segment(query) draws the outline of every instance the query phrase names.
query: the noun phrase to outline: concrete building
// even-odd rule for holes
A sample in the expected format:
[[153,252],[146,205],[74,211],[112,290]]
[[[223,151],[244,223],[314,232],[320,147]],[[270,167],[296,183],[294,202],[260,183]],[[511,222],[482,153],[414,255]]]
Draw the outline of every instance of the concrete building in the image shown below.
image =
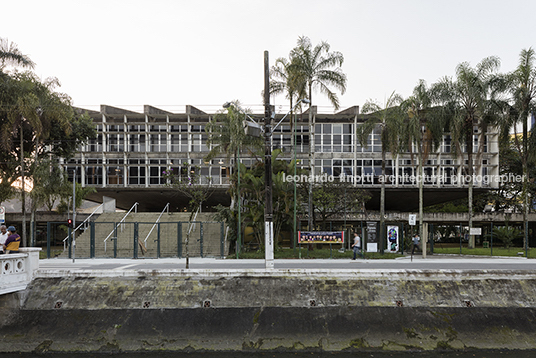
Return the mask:
[[[227,193],[231,163],[224,157],[212,159],[209,163],[203,160],[209,150],[206,143],[208,135],[203,128],[214,115],[202,111],[192,106],[186,106],[185,113],[173,113],[147,105],[143,107],[143,113],[102,105],[99,111],[87,111],[97,126],[98,136],[80,149],[76,157],[63,163],[70,175],[76,169],[77,179],[83,186],[94,186],[98,192],[88,199],[101,202],[103,196],[115,198],[119,208],[128,209],[137,201],[141,211],[161,211],[169,201],[173,211],[185,210],[185,198],[176,195],[176,191],[166,186],[163,172],[168,169],[188,165],[200,166],[202,175],[211,177],[216,189],[203,211],[218,203],[229,204],[231,199]],[[298,118],[296,125],[296,152],[301,166],[309,168],[309,144],[314,143],[313,157],[316,176],[326,174],[351,180],[355,186],[365,188],[372,194],[372,198],[367,204],[367,208],[374,210],[379,209],[379,195],[381,167],[381,145],[379,132],[371,133],[368,147],[361,146],[356,136],[356,128],[363,123],[363,117],[359,113],[359,107],[355,106],[334,114],[320,114],[313,105],[314,133],[309,133],[308,116],[304,114],[303,121]],[[450,135],[445,134],[438,150],[430,154],[424,164],[425,182],[425,206],[467,196],[467,186],[463,177],[467,161],[465,153],[455,154],[455,145]],[[388,153],[386,165],[387,181],[386,209],[396,211],[414,211],[418,205],[417,163],[418,157],[409,151],[394,157]],[[474,141],[474,152],[482,151],[481,155],[474,154],[475,194],[498,186],[499,162],[498,135],[495,129],[489,128],[487,133],[479,133],[475,126]],[[282,148],[282,158],[289,160],[293,158],[291,125],[286,119],[273,133],[273,149]],[[256,159],[243,153],[240,161],[249,167]],[[284,113],[274,117],[275,124],[283,117]],[[465,152],[464,144],[458,147]],[[263,113],[256,116],[262,119]]]

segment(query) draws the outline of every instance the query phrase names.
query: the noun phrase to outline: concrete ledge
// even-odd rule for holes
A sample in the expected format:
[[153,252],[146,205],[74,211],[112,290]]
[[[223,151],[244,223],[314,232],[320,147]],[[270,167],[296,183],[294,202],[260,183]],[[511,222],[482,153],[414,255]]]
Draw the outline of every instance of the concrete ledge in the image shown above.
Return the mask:
[[41,269],[36,273],[35,278],[70,278],[80,277],[111,278],[147,276],[156,277],[214,277],[218,278],[225,277],[283,277],[306,278],[340,278],[351,279],[374,278],[384,279],[403,278],[407,280],[425,279],[431,281],[457,280],[461,279],[474,280],[501,278],[521,279],[536,278],[536,271],[530,270],[451,270],[441,269],[433,270],[411,269],[346,269],[342,270],[324,269],[275,269],[271,270],[259,269],[167,269],[152,270],[150,269],[136,270],[125,269],[113,270],[58,269]]
[[278,271],[270,273],[263,270],[224,272],[204,271],[192,272],[170,271],[166,272],[142,271],[121,271],[122,276],[95,275],[95,272],[81,272],[49,277],[43,271],[28,287],[30,293],[22,309],[52,310],[58,302],[62,302],[62,309],[155,309],[196,308],[203,307],[207,300],[212,307],[220,308],[241,307],[308,307],[313,303],[318,307],[345,307],[349,306],[368,307],[395,307],[399,305],[406,307],[536,307],[536,274],[515,271],[487,272],[472,274],[465,272],[398,271],[392,272],[364,271],[347,271],[336,274],[319,271],[288,272]]

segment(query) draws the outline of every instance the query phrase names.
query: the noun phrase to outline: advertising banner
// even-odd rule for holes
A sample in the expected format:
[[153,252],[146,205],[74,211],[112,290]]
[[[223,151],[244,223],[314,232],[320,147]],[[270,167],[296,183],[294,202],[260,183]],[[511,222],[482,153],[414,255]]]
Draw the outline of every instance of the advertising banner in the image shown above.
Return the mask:
[[298,231],[298,242],[301,243],[344,243],[344,232],[340,231],[333,232],[331,231]]
[[387,251],[390,252],[397,252],[399,248],[399,227],[397,226],[387,226],[387,239],[388,244]]

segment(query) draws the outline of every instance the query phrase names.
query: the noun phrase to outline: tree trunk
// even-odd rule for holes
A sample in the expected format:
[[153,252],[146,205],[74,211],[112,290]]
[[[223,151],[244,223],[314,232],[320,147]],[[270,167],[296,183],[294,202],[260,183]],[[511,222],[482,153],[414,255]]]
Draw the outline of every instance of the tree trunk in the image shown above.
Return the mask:
[[475,240],[474,236],[470,234],[470,231],[473,225],[473,155],[473,126],[471,120],[471,124],[466,138],[468,157],[468,175],[469,179],[468,188],[468,206],[469,224],[468,222],[469,229],[469,237],[468,248],[471,249],[475,248]]
[[386,154],[382,147],[382,177],[381,184],[380,207],[380,228],[379,232],[380,236],[379,235],[380,245],[380,251],[383,255],[384,251],[384,227],[385,217],[384,219],[385,213],[385,168]]
[[[310,179],[314,178],[315,173],[314,160],[313,156],[314,150],[314,128],[312,110],[312,88],[309,84],[309,111],[308,115],[309,125],[309,155]],[[314,216],[313,202],[312,198],[313,196],[313,180],[309,180],[308,205],[308,230],[311,231],[313,230]]]
[[22,215],[22,226],[21,230],[22,238],[22,246],[25,247],[27,246],[26,218],[26,202],[25,181],[24,158],[24,152],[23,129],[23,124],[21,120],[20,134],[21,136],[20,140],[21,150],[21,189],[22,201],[21,205]]
[[[423,242],[423,244],[425,239],[423,236],[423,184],[424,180],[423,169],[423,161],[422,144],[423,143],[419,144],[419,156],[418,175],[420,176],[419,185],[419,236]],[[423,248],[423,258],[425,257],[425,253]],[[422,247],[424,248],[424,244]]]
[[528,187],[528,128],[528,113],[523,119],[523,149],[522,156],[523,178],[523,208],[524,236],[523,242],[524,246],[526,255],[528,258],[528,218],[529,210]]

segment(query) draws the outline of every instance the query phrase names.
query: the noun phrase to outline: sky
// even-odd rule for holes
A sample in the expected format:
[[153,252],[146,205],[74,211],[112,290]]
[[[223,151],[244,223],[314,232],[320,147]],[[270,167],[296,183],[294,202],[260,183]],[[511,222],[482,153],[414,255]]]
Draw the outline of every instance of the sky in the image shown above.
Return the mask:
[[[394,91],[407,98],[421,78],[431,84],[446,76],[453,76],[458,63],[467,62],[474,66],[485,57],[496,56],[501,58],[501,72],[511,71],[517,66],[520,50],[536,46],[536,26],[531,22],[536,11],[536,0],[278,0],[94,0],[88,1],[68,0],[0,0],[0,36],[13,42],[37,64],[34,71],[40,78],[57,77],[62,86],[57,90],[70,95],[75,106],[95,110],[104,104],[141,112],[145,103],[173,112],[184,113],[184,105],[192,105],[210,113],[220,110],[226,101],[237,100],[254,111],[262,112],[262,90],[264,86],[264,51],[269,51],[270,66],[280,57],[287,57],[301,35],[309,37],[314,46],[324,40],[331,45],[330,50],[341,52],[345,58],[341,69],[347,76],[347,91],[339,96],[341,110],[355,105],[362,106],[368,99],[381,103]],[[334,108],[323,93],[314,93],[313,102],[322,113],[334,113]],[[271,100],[279,114],[288,112],[288,100],[282,95]]]

